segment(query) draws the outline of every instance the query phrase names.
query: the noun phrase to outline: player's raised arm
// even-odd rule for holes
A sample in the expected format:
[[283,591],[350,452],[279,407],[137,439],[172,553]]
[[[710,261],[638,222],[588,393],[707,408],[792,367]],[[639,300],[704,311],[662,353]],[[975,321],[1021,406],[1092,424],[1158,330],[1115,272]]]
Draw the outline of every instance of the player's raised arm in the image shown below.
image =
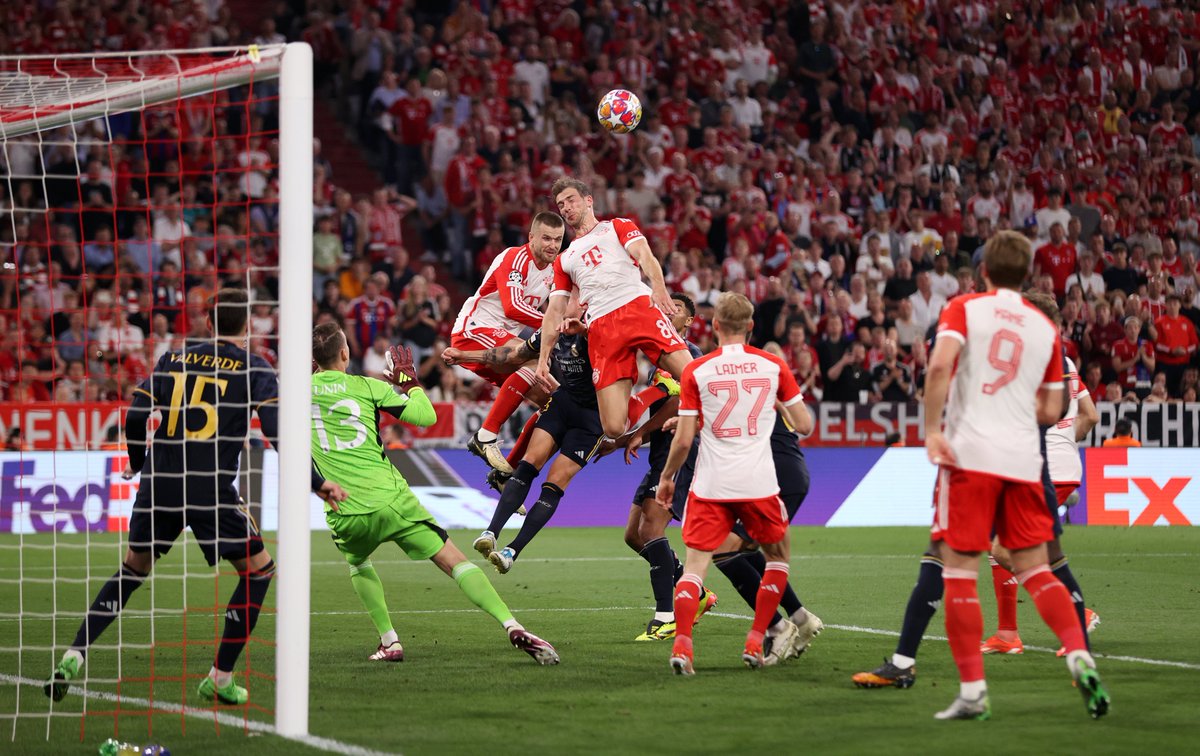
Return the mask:
[[386,363],[383,374],[391,383],[403,393],[398,394],[387,384],[381,381],[367,380],[372,386],[374,400],[378,407],[404,422],[417,427],[428,427],[434,424],[437,418],[435,409],[418,381],[411,350],[403,346],[393,346],[386,355]]
[[448,366],[466,363],[478,363],[496,367],[517,368],[538,357],[540,338],[537,333],[517,347],[502,345],[485,350],[462,350],[449,347],[442,352],[442,361]]
[[638,263],[643,272],[650,281],[652,293],[651,300],[661,311],[669,317],[673,317],[677,311],[677,305],[672,299],[666,286],[662,268],[645,237],[639,237],[628,243],[625,247]]
[[554,346],[559,338],[559,327],[563,322],[570,292],[556,291],[551,294],[544,317],[543,317],[536,375],[538,383],[547,390],[552,390],[554,383],[550,371],[550,361]]

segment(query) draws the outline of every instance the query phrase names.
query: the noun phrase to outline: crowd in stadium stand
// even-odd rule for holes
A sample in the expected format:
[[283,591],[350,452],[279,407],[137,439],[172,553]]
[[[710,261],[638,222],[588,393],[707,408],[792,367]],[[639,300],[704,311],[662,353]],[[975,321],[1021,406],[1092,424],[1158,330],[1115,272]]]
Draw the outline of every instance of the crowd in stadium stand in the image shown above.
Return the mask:
[[[1094,400],[1196,401],[1200,310],[1200,89],[1195,82],[1200,23],[1191,3],[916,0],[902,3],[655,0],[506,0],[448,3],[419,0],[282,3],[255,33],[241,33],[222,3],[60,3],[43,16],[43,5],[27,0],[0,9],[0,51],[26,52],[304,39],[313,45],[322,95],[339,100],[366,153],[378,160],[384,182],[369,196],[351,196],[318,150],[315,171],[314,303],[318,317],[343,319],[364,371],[378,371],[385,345],[401,340],[415,347],[437,399],[480,397],[487,390],[438,365],[458,300],[504,247],[521,243],[532,213],[552,206],[547,189],[565,173],[588,181],[600,216],[635,219],[662,260],[670,288],[690,294],[701,312],[689,336],[706,350],[714,345],[709,317],[719,291],[741,291],[758,305],[753,341],[783,355],[810,398],[847,402],[920,399],[929,332],[946,300],[978,289],[983,244],[1000,229],[1027,234],[1036,251],[1029,286],[1054,294],[1062,305],[1064,342]],[[265,302],[273,298],[272,282],[254,268],[274,261],[276,147],[267,140],[209,150],[211,132],[257,134],[275,127],[266,110],[190,126],[183,153],[100,150],[86,161],[77,186],[42,180],[0,182],[6,262],[0,379],[6,400],[120,398],[173,338],[202,328],[203,301],[219,278],[250,280]],[[593,107],[605,90],[633,90],[645,105],[642,124],[631,136],[612,136],[596,127]],[[0,168],[13,175],[37,175],[38,142],[13,144]],[[209,157],[244,170],[212,187],[186,177]],[[255,310],[254,348],[269,356],[275,324],[270,303]],[[143,121],[148,137],[205,119],[199,109]],[[108,288],[93,275],[114,264],[138,275]],[[41,148],[47,169],[72,158],[70,148]],[[246,246],[224,242],[221,227],[254,240]],[[185,176],[179,183],[144,179],[149,172]],[[256,199],[249,213],[236,202],[244,192]]]

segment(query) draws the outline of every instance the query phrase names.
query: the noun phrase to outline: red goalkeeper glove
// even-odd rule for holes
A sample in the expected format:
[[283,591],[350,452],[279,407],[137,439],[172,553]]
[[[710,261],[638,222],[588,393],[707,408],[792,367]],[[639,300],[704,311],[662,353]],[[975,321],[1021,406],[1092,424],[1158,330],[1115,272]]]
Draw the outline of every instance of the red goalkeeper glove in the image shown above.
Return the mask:
[[383,376],[402,390],[406,392],[412,389],[421,387],[414,364],[411,350],[403,345],[390,347],[386,354]]

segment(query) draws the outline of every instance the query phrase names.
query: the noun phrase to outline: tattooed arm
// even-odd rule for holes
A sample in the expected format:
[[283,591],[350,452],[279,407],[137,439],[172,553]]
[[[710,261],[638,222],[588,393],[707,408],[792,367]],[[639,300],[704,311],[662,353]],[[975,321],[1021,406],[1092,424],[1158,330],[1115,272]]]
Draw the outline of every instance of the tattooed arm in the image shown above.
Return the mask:
[[485,350],[463,351],[452,347],[444,350],[441,356],[444,363],[449,366],[467,363],[474,363],[483,364],[494,367],[519,367],[538,357],[538,349],[531,347],[532,338],[518,345],[502,345]]

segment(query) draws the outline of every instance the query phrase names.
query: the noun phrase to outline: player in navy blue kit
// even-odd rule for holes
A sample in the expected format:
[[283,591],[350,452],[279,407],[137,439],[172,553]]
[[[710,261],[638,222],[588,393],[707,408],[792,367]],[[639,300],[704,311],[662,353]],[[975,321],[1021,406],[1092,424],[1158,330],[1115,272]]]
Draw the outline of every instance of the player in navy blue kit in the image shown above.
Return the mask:
[[[234,565],[240,578],[227,606],[224,630],[213,667],[198,687],[201,697],[229,704],[246,704],[249,692],[232,681],[232,670],[255,625],[276,567],[235,485],[252,411],[258,414],[264,434],[274,444],[277,438],[277,381],[274,369],[263,359],[245,350],[249,301],[244,289],[221,289],[212,302],[208,326],[216,338],[189,341],[183,350],[164,353],[150,377],[137,389],[126,417],[129,463],[124,478],[143,473],[131,516],[128,549],[120,570],[99,591],[67,652],[44,689],[55,701],[61,700],[82,670],[87,650],[116,618],[134,591],[144,583],[157,559],[168,552],[185,527],[190,527],[210,567],[221,557]],[[324,481],[313,468],[312,489],[328,501],[341,501],[346,495],[335,483]],[[146,422],[155,409],[162,413],[150,454],[146,456]]]
[[[779,604],[787,614],[786,618],[776,612],[764,644],[764,664],[769,666],[803,654],[824,626],[820,618],[806,609],[788,582]],[[789,427],[782,413],[777,416],[770,440],[773,460],[780,489],[779,496],[783,502],[790,522],[795,516],[808,493],[810,482],[809,472],[795,432]],[[713,561],[750,607],[754,608],[758,591],[766,565],[766,557],[738,522],[729,537],[714,554]],[[695,453],[693,449],[676,477],[676,489],[672,502],[672,513],[682,521],[695,469]]]
[[[586,326],[576,318],[565,322],[566,329],[555,344],[551,363],[552,375],[559,384],[535,423],[526,453],[505,484],[488,528],[475,540],[472,546],[502,573],[507,573],[521,552],[550,520],[571,481],[596,453],[603,436],[592,378],[592,367],[589,356]],[[482,351],[444,350],[443,359],[448,365],[470,362],[496,367],[521,364],[539,355],[542,333],[538,331],[517,347],[501,346]],[[516,537],[504,548],[496,550],[497,538],[506,522],[523,506],[533,482],[556,451],[558,456],[551,465],[537,501],[530,509]]]
[[[649,468],[634,494],[625,534],[625,543],[648,562],[651,589],[655,602],[655,612],[644,632],[636,637],[634,641],[651,641],[671,639],[675,633],[674,606],[674,586],[684,570],[665,534],[672,515],[655,503],[659,479],[670,449],[672,434],[662,429],[665,422],[677,414],[679,399],[679,384],[665,371],[652,368],[648,388],[630,399],[629,423],[632,428],[648,408],[651,417],[619,440],[625,447],[625,462],[630,465],[643,444],[649,444],[648,460]],[[695,303],[686,294],[676,293],[671,296],[679,308],[672,320],[672,325],[682,337],[695,320]],[[717,596],[707,590],[699,604],[701,614],[716,606]],[[685,342],[693,358],[701,356],[702,352],[694,343]]]

